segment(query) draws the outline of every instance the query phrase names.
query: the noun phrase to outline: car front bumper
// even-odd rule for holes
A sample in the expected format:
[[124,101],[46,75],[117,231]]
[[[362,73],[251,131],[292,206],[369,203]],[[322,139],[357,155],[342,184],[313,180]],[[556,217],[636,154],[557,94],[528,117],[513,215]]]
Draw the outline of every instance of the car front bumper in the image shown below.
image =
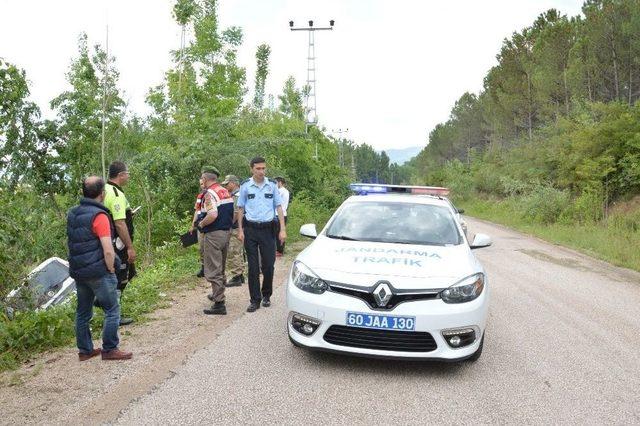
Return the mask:
[[[478,298],[470,302],[459,304],[448,304],[439,299],[404,302],[389,311],[372,310],[363,300],[350,296],[329,291],[322,294],[314,294],[303,291],[296,287],[289,281],[287,285],[287,305],[289,312],[287,323],[288,334],[293,343],[310,349],[348,354],[367,357],[384,358],[426,360],[457,361],[470,357],[478,350],[485,330],[489,295],[487,286]],[[421,352],[401,350],[384,350],[350,346],[350,344],[336,344],[328,342],[325,333],[333,326],[345,329],[347,312],[355,312],[376,315],[383,315],[415,317],[415,332],[429,333],[437,345],[435,349]],[[461,328],[472,328],[476,331],[474,343],[458,348],[450,347],[441,332]],[[292,327],[292,316],[296,313],[318,320],[320,324],[312,335],[305,335]],[[394,331],[391,333],[406,333],[402,331]]]

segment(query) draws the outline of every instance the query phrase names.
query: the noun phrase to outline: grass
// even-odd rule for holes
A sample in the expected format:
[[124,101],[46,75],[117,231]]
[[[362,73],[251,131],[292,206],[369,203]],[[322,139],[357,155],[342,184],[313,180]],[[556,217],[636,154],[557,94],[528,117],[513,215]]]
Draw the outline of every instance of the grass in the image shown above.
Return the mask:
[[635,270],[640,272],[640,230],[632,226],[622,226],[618,225],[622,220],[594,223],[556,223],[546,224],[533,222],[522,217],[513,202],[508,201],[475,199],[459,203],[468,215],[504,225],[535,236],[550,242],[566,246],[613,264]]
[[[74,330],[75,300],[71,300],[69,303],[41,312],[30,311],[18,312],[11,321],[4,313],[0,311],[0,371],[15,369],[34,355],[58,347],[68,346],[74,343]],[[168,245],[159,250],[157,260],[151,265],[143,269],[127,288],[123,297],[123,312],[139,322],[146,319],[145,315],[167,305],[168,295],[174,293],[179,289],[195,286],[196,280],[192,278],[198,266],[195,248],[185,250],[173,245]],[[101,328],[103,317],[101,310],[96,309],[92,324],[94,330]]]

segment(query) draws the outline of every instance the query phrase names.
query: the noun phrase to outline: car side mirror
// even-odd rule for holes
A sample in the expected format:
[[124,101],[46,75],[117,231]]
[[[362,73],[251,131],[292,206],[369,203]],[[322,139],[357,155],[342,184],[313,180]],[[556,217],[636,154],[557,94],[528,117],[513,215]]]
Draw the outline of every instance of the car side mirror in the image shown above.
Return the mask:
[[316,226],[315,224],[305,224],[301,226],[300,230],[300,234],[306,237],[314,239],[317,237],[317,233]]
[[463,214],[465,210],[463,209],[458,208],[457,210],[459,214]]
[[491,239],[488,235],[479,233],[475,235],[473,242],[470,246],[471,249],[474,249],[486,247],[490,246],[492,244],[492,240]]

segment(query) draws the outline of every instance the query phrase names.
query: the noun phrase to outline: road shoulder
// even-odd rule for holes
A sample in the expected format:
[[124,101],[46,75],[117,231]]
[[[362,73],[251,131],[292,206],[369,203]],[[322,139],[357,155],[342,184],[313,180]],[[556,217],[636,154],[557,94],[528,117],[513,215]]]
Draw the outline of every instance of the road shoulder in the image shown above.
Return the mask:
[[[244,314],[249,299],[247,284],[227,289],[227,316],[208,316],[203,314],[202,309],[210,305],[205,295],[211,290],[206,281],[193,277],[199,282],[194,288],[186,289],[169,296],[168,308],[159,309],[149,316],[150,321],[121,328],[121,347],[134,353],[134,360],[122,362],[106,362],[96,358],[83,362],[78,362],[76,348],[67,348],[39,355],[33,361],[17,370],[0,374],[0,404],[3,408],[3,423],[19,424],[32,423],[100,423],[107,422],[117,417],[120,411],[132,401],[152,391],[154,387],[173,376],[176,368],[186,362],[192,354],[212,343],[223,331]],[[274,281],[276,287],[282,285],[297,248],[303,248],[303,244],[290,244],[288,255],[277,260]],[[94,329],[95,338],[99,331]],[[93,344],[100,345],[99,339]]]

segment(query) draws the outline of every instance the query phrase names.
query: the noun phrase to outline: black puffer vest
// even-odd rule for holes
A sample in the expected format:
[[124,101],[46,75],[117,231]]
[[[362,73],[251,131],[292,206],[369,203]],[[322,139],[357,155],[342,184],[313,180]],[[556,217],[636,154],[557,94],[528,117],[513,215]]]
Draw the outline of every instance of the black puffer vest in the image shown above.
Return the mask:
[[[99,238],[93,233],[92,228],[93,221],[96,216],[101,213],[106,213],[111,225],[112,240],[115,234],[115,229],[108,210],[105,206],[100,203],[88,198],[81,198],[80,205],[73,208],[68,212],[67,219],[67,227],[69,258],[69,271],[71,278],[83,280],[99,278],[109,273],[104,262],[104,254]],[[120,261],[116,255],[116,270],[118,269]]]

